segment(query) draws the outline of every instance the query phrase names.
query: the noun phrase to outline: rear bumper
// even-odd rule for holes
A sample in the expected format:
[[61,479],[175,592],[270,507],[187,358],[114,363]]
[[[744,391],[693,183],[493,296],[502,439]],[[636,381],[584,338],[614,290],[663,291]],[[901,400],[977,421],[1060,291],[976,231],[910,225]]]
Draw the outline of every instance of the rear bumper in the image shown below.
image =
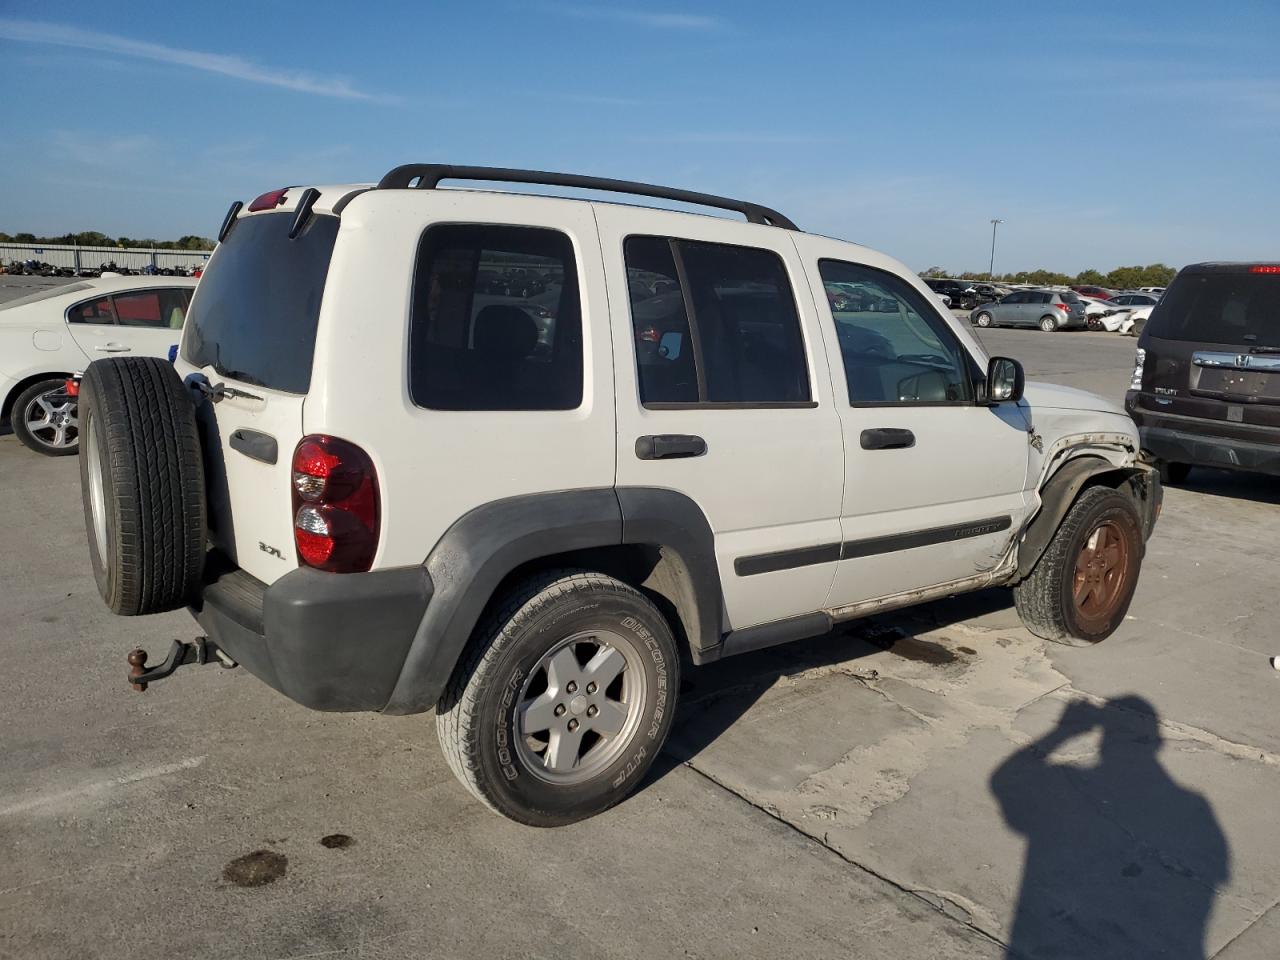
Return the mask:
[[1280,476],[1280,430],[1249,427],[1253,439],[1245,440],[1238,437],[1223,436],[1218,422],[1187,417],[1159,416],[1145,411],[1135,403],[1135,395],[1131,392],[1127,399],[1126,406],[1138,425],[1141,445],[1151,458],[1162,461],[1261,473]]
[[237,568],[214,569],[191,612],[212,641],[254,675],[303,706],[326,711],[379,711],[388,703],[433,593],[432,580],[424,567],[418,566],[355,574],[332,574],[305,568],[295,570],[268,586]]

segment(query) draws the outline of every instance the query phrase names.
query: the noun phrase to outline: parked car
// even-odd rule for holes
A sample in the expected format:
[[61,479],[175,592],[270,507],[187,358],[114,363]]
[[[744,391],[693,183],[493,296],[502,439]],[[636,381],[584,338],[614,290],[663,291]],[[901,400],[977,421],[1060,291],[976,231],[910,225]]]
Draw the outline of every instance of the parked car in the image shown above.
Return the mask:
[[1126,396],[1126,407],[1138,424],[1143,446],[1160,462],[1165,479],[1173,483],[1183,482],[1194,465],[1280,475],[1280,263],[1201,263],[1181,269],[1140,334],[1130,392]]
[[1109,299],[1115,295],[1115,291],[1095,285],[1074,285],[1069,288],[1076,293],[1096,298],[1105,300]]
[[1076,295],[1084,306],[1086,314],[1086,326],[1092,330],[1103,330],[1114,333],[1120,329],[1129,313],[1134,308],[1117,305],[1114,300],[1108,301],[1080,295]]
[[[232,212],[194,298],[175,366],[140,356],[92,363],[80,387],[86,446],[80,463],[90,559],[105,604],[120,615],[191,608],[204,635],[149,669],[144,651],[130,653],[131,683],[150,685],[186,663],[238,663],[295,701],[320,710],[434,713],[439,742],[456,777],[489,808],[528,825],[560,825],[604,810],[638,785],[662,748],[677,711],[683,658],[696,664],[825,632],[838,621],[988,586],[1011,585],[1022,619],[1038,636],[1070,643],[1097,643],[1122,624],[1160,501],[1158,475],[1137,459],[1137,430],[1118,406],[1078,390],[1026,383],[1016,360],[991,356],[904,265],[868,248],[800,232],[784,215],[753,203],[590,177],[410,164],[367,186],[280,189]],[[514,260],[561,278],[551,341],[540,351],[535,322],[516,302],[477,301],[477,267]],[[746,215],[750,223],[638,206],[497,191],[432,189],[443,178],[526,182],[697,203]],[[895,309],[836,314],[814,290],[853,283]],[[664,292],[628,279],[662,275]]]
[[1152,294],[1158,297],[1163,295],[1166,291],[1167,287],[1157,286],[1143,286],[1138,288],[1138,292],[1140,292]]
[[970,309],[976,304],[978,297],[973,285],[969,283],[948,279],[925,278],[924,283],[937,293],[947,296],[949,304],[959,309]]
[[1113,297],[1109,302],[1122,306],[1138,307],[1141,306],[1153,306],[1158,303],[1160,298],[1155,295],[1147,293],[1122,293]]
[[48,289],[0,304],[0,422],[8,421],[19,440],[34,451],[53,456],[76,454],[80,440],[76,401],[65,394],[65,380],[100,356],[121,354],[166,357],[171,346],[177,343],[195,282],[187,280],[130,277],[83,280]]
[[988,284],[979,283],[974,285],[975,292],[977,301],[979,304],[999,301],[1010,292],[1008,289]]
[[1086,324],[1085,304],[1074,293],[1064,293],[1048,290],[1015,290],[997,303],[983,304],[970,312],[970,321],[979,327],[1002,326],[1031,326],[1049,332],[1072,328],[1084,328]]
[[1118,331],[1123,335],[1139,337],[1154,308],[1150,306],[1131,308],[1123,317]]

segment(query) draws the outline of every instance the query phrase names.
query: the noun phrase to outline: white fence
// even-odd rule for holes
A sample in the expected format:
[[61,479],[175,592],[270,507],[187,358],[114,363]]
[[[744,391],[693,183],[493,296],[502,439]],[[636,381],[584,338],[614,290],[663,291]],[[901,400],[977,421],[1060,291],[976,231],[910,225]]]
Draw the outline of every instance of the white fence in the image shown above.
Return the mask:
[[140,271],[148,265],[158,269],[180,267],[189,269],[206,263],[212,251],[197,251],[157,249],[28,244],[0,242],[0,262],[35,260],[48,263],[56,267],[67,267],[75,269],[97,269],[104,263],[113,261],[119,266]]

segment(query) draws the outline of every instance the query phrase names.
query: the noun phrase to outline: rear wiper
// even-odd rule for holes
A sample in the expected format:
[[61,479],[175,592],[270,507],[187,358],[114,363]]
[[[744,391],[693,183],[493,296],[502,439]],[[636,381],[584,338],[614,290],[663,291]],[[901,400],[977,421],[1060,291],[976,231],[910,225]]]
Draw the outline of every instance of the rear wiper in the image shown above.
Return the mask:
[[1249,351],[1252,354],[1280,354],[1280,347],[1275,347],[1265,346],[1263,347],[1251,347]]

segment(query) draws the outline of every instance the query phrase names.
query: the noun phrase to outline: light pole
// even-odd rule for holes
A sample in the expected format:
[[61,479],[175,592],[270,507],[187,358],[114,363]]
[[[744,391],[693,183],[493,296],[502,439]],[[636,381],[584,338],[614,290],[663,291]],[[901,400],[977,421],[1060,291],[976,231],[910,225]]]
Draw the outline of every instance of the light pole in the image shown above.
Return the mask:
[[997,226],[1005,221],[1001,219],[991,218],[992,230],[992,234],[991,253],[989,269],[989,279],[994,281],[994,256]]

